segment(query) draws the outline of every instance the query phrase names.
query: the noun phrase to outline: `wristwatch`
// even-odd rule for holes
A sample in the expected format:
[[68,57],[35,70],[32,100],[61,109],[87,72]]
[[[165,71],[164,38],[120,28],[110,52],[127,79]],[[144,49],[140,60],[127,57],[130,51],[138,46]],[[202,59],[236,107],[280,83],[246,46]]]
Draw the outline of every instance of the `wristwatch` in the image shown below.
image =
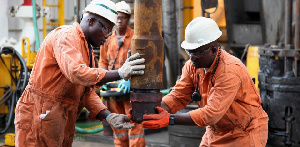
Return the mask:
[[170,114],[169,123],[169,125],[175,125],[175,115],[174,114]]

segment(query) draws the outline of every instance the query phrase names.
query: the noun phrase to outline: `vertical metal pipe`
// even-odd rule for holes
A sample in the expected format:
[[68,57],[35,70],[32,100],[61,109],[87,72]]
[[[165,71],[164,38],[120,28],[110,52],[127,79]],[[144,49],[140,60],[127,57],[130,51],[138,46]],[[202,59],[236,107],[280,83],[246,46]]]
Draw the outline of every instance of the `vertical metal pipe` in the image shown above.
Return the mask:
[[295,25],[295,49],[300,49],[300,0],[296,0],[296,10]]
[[292,8],[293,0],[285,0],[285,45],[292,44],[292,38],[291,40],[292,36],[291,38],[292,32]]
[[164,67],[163,56],[164,52],[163,45],[163,39],[161,35],[162,31],[162,0],[135,0],[134,13],[134,34],[132,40],[132,54],[139,52],[141,58],[145,58],[145,66],[146,64],[145,73],[143,76],[138,76],[132,77],[131,82],[131,87],[133,88],[133,92],[131,92],[132,116],[132,119],[137,122],[141,122],[143,120],[142,118],[144,113],[150,114],[155,113],[155,106],[160,106],[162,95],[160,92],[163,86],[163,65]]
[[170,87],[175,85],[177,78],[180,74],[180,69],[179,50],[177,42],[177,23],[173,23],[176,22],[176,1],[172,0],[163,0],[162,3],[163,7],[162,10],[163,22],[164,38],[166,54],[165,57],[167,57],[169,62],[168,72],[169,82]]

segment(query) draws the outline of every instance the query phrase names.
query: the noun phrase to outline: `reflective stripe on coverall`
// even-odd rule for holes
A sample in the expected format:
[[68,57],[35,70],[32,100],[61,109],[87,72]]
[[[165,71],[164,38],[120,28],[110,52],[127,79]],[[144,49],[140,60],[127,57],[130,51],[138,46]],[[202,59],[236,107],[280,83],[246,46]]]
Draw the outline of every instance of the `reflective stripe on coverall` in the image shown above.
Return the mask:
[[[39,51],[36,57],[35,63],[27,86],[16,106],[15,119],[15,124],[16,146],[36,146],[40,147],[49,146],[53,147],[58,146],[68,147],[72,145],[75,129],[76,120],[84,106],[90,112],[88,118],[91,120],[95,120],[98,113],[102,110],[107,108],[101,101],[99,97],[95,92],[93,86],[103,78],[106,73],[106,70],[89,67],[89,53],[88,46],[81,28],[77,22],[72,25],[60,27],[50,32],[43,42]],[[92,66],[95,67],[95,62],[93,61]]]
[[[134,128],[130,129],[129,131],[125,130],[117,130],[113,128],[112,128],[114,132],[114,143],[116,147],[129,147],[127,146],[134,147],[144,147],[145,145],[144,133],[144,129],[141,124],[136,123]],[[117,54],[119,45],[118,44],[118,40],[116,37],[116,30],[115,30],[112,35],[108,38],[105,44],[100,47],[100,57],[98,67],[100,68],[104,68],[110,70]],[[126,59],[128,50],[131,50],[131,40],[133,36],[134,32],[130,27],[127,27],[124,38],[123,39],[123,46],[120,48],[117,59],[115,63],[114,68],[116,70],[120,68],[122,66]],[[111,96],[110,101],[106,101],[107,106],[110,111],[114,113],[121,114],[128,114],[128,110],[131,108],[131,104],[128,96],[127,94],[127,98],[122,97],[119,101],[117,97],[112,97]]]
[[[134,128],[127,130],[117,130],[113,128],[112,128],[114,132],[114,143],[116,147],[145,147],[144,130],[141,124],[136,123]],[[131,107],[130,99],[128,98],[121,101],[107,101],[107,106],[110,111],[119,114],[124,114],[128,115],[128,111]]]
[[261,147],[266,146],[268,130],[268,117],[264,110],[262,109],[260,96],[245,66],[240,60],[221,49],[220,61],[213,79],[214,86],[213,88],[211,83],[212,71],[215,65],[216,59],[206,74],[205,73],[203,68],[195,68],[189,60],[183,68],[181,77],[177,82],[170,94],[169,94],[162,99],[171,109],[171,113],[174,113],[184,108],[189,104],[191,95],[195,90],[198,75],[199,78],[198,85],[202,100],[198,102],[199,108],[189,112],[191,117],[196,124],[200,127],[206,126],[206,132],[202,139],[200,146],[241,147],[250,146]]

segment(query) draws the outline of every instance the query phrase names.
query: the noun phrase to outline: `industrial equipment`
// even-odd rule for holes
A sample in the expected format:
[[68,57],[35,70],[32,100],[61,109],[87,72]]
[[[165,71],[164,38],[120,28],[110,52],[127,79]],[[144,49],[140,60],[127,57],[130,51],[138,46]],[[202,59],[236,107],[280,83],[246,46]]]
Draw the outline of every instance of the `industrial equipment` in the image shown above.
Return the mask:
[[269,117],[269,133],[268,144],[272,145],[291,146],[300,146],[299,138],[300,134],[300,114],[299,110],[300,100],[300,60],[299,62],[300,49],[293,49],[288,46],[274,46],[266,45],[266,46],[259,48],[260,59],[259,60],[260,67],[259,76],[259,82],[260,93],[262,100],[264,110],[268,113]]
[[1,115],[0,121],[2,122],[3,126],[1,126],[1,130],[0,134],[6,132],[11,124],[13,124],[14,116],[14,110],[16,103],[21,95],[27,84],[29,75],[28,70],[26,63],[20,54],[15,50],[11,47],[1,47],[0,57],[1,61],[0,68],[4,70],[0,73],[3,80],[0,81],[0,92],[1,96],[0,103],[0,117]]
[[259,82],[260,93],[262,100],[263,107],[269,116],[269,129],[268,144],[279,146],[300,146],[300,110],[299,112],[300,101],[300,41],[299,37],[300,33],[300,0],[295,1],[296,6],[295,27],[294,25],[295,31],[293,38],[292,31],[292,21],[293,13],[292,15],[293,1],[291,0],[285,0],[285,38],[285,42],[277,45],[271,45],[267,44],[264,46],[259,48],[259,52],[260,56],[259,61],[260,69],[258,78],[260,83]]
[[[219,40],[227,51],[231,49],[240,56],[246,44],[252,44],[247,47],[247,52],[243,55],[251,77],[254,78],[255,86],[259,88],[263,107],[269,116],[269,145],[286,146],[300,146],[300,110],[300,62],[300,39],[299,14],[300,0],[286,0],[282,1],[266,0],[215,0],[211,1],[199,0],[126,0],[134,3],[134,28],[135,32],[133,40],[132,54],[139,52],[146,61],[145,76],[133,77],[131,81],[133,90],[131,94],[133,113],[133,119],[138,122],[142,122],[142,116],[145,112],[150,113],[155,113],[154,107],[159,106],[163,95],[161,89],[171,87],[175,84],[177,78],[180,74],[181,68],[178,62],[189,59],[179,45],[183,41],[185,27],[192,19],[203,15],[214,19],[223,33]],[[5,16],[1,14],[1,21],[0,49],[0,133],[4,133],[13,122],[15,104],[25,88],[38,50],[37,29],[33,20],[42,17],[43,26],[39,33],[45,37],[50,25],[63,25],[72,22],[64,8],[73,9],[73,6],[65,5],[63,0],[43,0],[42,5],[35,5],[35,11],[31,0],[24,0],[23,5],[9,7],[6,1],[1,2],[0,10]],[[9,14],[14,17],[22,18],[24,24],[20,30],[11,30],[20,32],[17,40],[9,39],[1,40],[4,34],[9,34],[2,30],[4,29],[8,32],[9,28],[2,23],[16,21],[7,21],[7,15],[3,8],[9,9]],[[202,132],[193,128],[179,132],[180,128],[172,126],[170,131],[173,140],[179,140],[177,135],[191,136],[195,137],[198,144],[200,138],[193,136],[193,132],[200,136]],[[74,1],[76,12],[81,12],[79,7],[84,8],[89,1]],[[57,21],[50,18],[50,8],[56,9]],[[170,63],[164,67],[164,52]],[[92,133],[103,130],[101,126],[93,130],[86,131]],[[165,76],[162,71],[169,67],[169,75]],[[77,125],[76,130],[80,132],[87,132]],[[115,91],[109,91],[105,94],[120,94]],[[95,55],[99,54],[99,48],[95,48]],[[211,8],[211,11],[207,11],[202,8]],[[186,109],[193,107],[189,105]]]
[[160,91],[163,87],[163,68],[164,64],[163,59],[164,51],[163,49],[164,45],[162,35],[162,4],[161,0],[135,0],[134,14],[134,35],[132,39],[132,47],[131,51],[133,55],[138,51],[141,57],[141,58],[145,58],[145,66],[146,64],[145,72],[143,76],[138,76],[132,77],[131,84],[133,90],[130,94],[130,99],[132,106],[132,118],[134,122],[139,122],[139,123],[143,121],[143,114],[155,114],[155,106],[160,106],[162,95]]

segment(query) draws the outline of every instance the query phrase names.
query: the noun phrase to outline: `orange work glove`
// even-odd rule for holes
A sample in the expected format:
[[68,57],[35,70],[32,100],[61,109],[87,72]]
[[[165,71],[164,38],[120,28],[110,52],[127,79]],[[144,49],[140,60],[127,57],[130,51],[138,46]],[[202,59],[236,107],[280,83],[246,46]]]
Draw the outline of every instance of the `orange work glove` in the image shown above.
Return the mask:
[[156,129],[168,126],[169,125],[170,113],[169,113],[165,110],[162,108],[158,106],[156,108],[158,112],[158,114],[147,114],[143,115],[143,117],[144,121],[142,123],[144,128],[155,129]]

